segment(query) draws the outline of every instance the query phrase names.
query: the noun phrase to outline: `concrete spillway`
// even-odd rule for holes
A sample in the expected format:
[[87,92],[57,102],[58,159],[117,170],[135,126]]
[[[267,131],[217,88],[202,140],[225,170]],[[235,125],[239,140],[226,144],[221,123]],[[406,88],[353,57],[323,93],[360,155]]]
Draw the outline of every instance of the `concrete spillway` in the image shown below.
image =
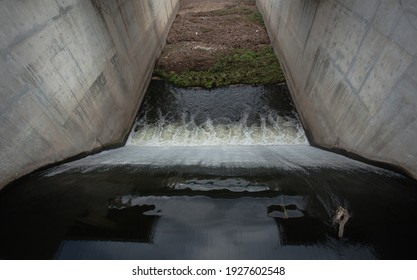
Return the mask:
[[[162,47],[179,2],[174,0],[124,1],[55,1],[41,0],[35,5],[28,1],[2,1],[0,54],[1,72],[1,177],[0,186],[43,165],[125,139],[134,122],[127,146],[105,151],[28,176],[0,194],[0,259],[56,258],[61,259],[333,259],[415,259],[417,243],[417,191],[416,182],[401,175],[310,146],[285,86],[237,87],[204,91],[200,89],[176,89],[166,84],[152,91],[152,83],[135,123],[134,117],[150,79],[153,63]],[[345,149],[369,158],[399,165],[415,175],[416,148],[409,145],[416,137],[416,78],[414,1],[278,1],[257,0],[267,27],[286,72],[290,89],[301,120],[315,143],[331,148]],[[343,231],[335,217],[341,208],[350,218]],[[386,19],[388,34],[381,30],[381,18]],[[387,71],[386,63],[395,68]]]
[[[165,43],[165,38],[179,5],[179,0],[72,1],[16,1],[1,1],[0,18],[0,136],[0,187],[15,179],[40,167],[111,144],[124,142],[150,79],[153,64]],[[294,101],[301,119],[313,143],[328,148],[343,149],[369,159],[394,164],[416,177],[417,95],[416,2],[411,0],[355,1],[257,0],[271,39],[283,66]]]

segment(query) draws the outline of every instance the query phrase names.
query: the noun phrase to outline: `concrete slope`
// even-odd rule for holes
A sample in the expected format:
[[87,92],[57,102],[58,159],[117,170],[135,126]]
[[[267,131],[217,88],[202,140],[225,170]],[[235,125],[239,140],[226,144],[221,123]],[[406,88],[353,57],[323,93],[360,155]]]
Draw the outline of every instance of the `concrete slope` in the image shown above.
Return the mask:
[[257,5],[263,16],[271,39],[282,64],[295,103],[304,125],[314,143],[328,148],[343,149],[366,158],[399,166],[417,179],[417,79],[417,2],[413,0],[330,1],[308,0],[257,0]]
[[165,39],[179,5],[179,0],[127,0],[123,1],[103,0],[99,1],[69,0],[56,1],[52,0],[24,1],[5,0],[0,3],[0,188],[9,182],[40,167],[108,144],[121,142],[129,131],[138,107],[149,82],[154,63],[165,43]]

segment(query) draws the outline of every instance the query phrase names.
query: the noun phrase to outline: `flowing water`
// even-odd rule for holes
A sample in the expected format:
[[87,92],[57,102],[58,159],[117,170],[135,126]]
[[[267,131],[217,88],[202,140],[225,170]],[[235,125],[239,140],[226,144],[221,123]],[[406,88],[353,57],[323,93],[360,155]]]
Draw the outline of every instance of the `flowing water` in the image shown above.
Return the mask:
[[294,108],[288,94],[286,86],[264,86],[260,87],[244,86],[237,86],[212,90],[175,88],[162,82],[154,82],[145,98],[143,106],[128,140],[127,145],[142,146],[188,146],[239,145],[296,145],[309,144],[298,119]]
[[[292,104],[285,86],[268,86],[262,87],[240,86],[213,90],[179,89],[155,80],[151,85],[125,147],[106,151],[36,173],[18,182],[0,194],[0,259],[289,259],[417,259],[417,182],[398,174],[309,146]],[[343,238],[338,238],[338,227],[332,220],[339,206],[346,208],[351,216],[346,224]]]

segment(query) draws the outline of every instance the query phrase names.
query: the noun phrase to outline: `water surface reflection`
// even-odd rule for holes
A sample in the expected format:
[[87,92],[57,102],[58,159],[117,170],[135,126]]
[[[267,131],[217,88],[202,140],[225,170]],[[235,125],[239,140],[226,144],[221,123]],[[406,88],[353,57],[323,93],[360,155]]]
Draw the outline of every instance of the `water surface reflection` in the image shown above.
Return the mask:
[[[195,173],[191,170],[185,173],[171,170],[144,173],[127,167],[119,167],[82,173],[75,177],[69,173],[46,177],[39,174],[0,194],[0,257],[4,259],[37,259],[41,258],[78,259],[372,259],[377,258],[392,259],[417,258],[417,253],[409,248],[416,248],[417,220],[416,203],[417,199],[416,184],[406,178],[388,173],[367,173],[362,171],[308,170],[304,173],[276,173],[272,170],[245,175],[222,175]],[[335,209],[340,205],[348,209],[353,214],[345,229],[345,235],[341,240],[337,236],[337,227],[331,223]]]

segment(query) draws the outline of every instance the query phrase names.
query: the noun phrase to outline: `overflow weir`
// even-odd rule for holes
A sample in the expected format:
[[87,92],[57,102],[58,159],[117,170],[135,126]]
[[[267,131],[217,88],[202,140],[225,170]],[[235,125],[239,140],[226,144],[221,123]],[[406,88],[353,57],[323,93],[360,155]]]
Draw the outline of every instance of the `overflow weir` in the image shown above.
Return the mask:
[[[368,259],[416,259],[417,236],[417,183],[408,177],[311,146],[303,127],[315,144],[361,153],[345,145],[348,141],[329,126],[324,128],[314,118],[333,118],[332,121],[349,120],[355,116],[326,115],[334,103],[318,98],[316,104],[305,98],[294,69],[302,64],[300,55],[289,51],[283,38],[294,38],[298,47],[300,42],[292,29],[299,16],[307,13],[313,23],[327,12],[353,16],[356,6],[350,8],[335,1],[256,1],[260,10],[289,80],[287,85],[248,86],[239,85],[208,90],[196,88],[178,88],[160,80],[151,80],[152,63],[159,53],[180,1],[110,1],[102,0],[52,8],[34,29],[15,36],[2,51],[2,62],[17,68],[24,79],[19,79],[23,93],[10,102],[17,111],[7,110],[2,115],[9,127],[20,119],[26,128],[20,134],[12,129],[2,140],[18,135],[15,147],[2,145],[2,164],[3,184],[16,177],[15,168],[22,166],[19,176],[47,164],[127,138],[123,147],[103,151],[32,174],[0,192],[0,259]],[[317,57],[310,71],[323,73],[314,84],[315,95],[325,81],[333,81],[339,90],[347,79],[327,78],[334,66],[333,75],[339,75],[341,67],[326,54]],[[53,38],[47,42],[41,35],[52,27],[58,30],[57,38],[69,44],[32,55],[28,48],[34,43],[54,45]],[[409,159],[415,155],[412,149],[403,163],[373,155],[368,158],[400,165],[414,175]],[[53,84],[70,91],[74,102],[63,102],[60,95],[50,91]],[[342,232],[335,222],[338,209],[348,210],[349,218]],[[86,62],[86,51],[93,46],[101,52],[97,57],[102,66]],[[80,34],[75,20],[77,16],[92,23],[92,29]],[[72,63],[58,63],[64,54],[73,55],[74,68],[67,68]],[[100,35],[96,45],[81,44],[90,40],[88,34]],[[53,147],[35,163],[32,159],[42,152],[43,145]],[[71,128],[58,138],[51,134],[62,126]],[[19,8],[7,1],[5,10],[11,15]],[[304,45],[317,36],[311,27]],[[85,116],[88,128],[77,123],[77,117]],[[67,77],[79,70],[78,82]],[[42,62],[48,54],[53,70]],[[84,95],[75,96],[77,86],[84,89]],[[61,138],[75,140],[71,143],[54,142]],[[40,114],[43,118],[30,119],[29,113]],[[12,158],[20,146],[22,158]],[[26,146],[30,135],[37,145]],[[410,121],[407,111],[398,115]],[[53,107],[59,122],[48,111]],[[26,111],[33,100],[38,106]],[[342,59],[337,43],[334,51]],[[50,127],[39,120],[53,121]],[[349,113],[358,109],[351,103]],[[299,73],[312,79],[314,74]],[[362,127],[355,126],[354,131],[364,131]],[[78,44],[86,49],[72,49]],[[86,108],[95,108],[91,115]],[[25,52],[31,59],[23,60]],[[118,89],[128,96],[122,98]],[[68,31],[71,36],[60,38]],[[22,62],[15,61],[22,54]],[[144,60],[149,67],[141,67]],[[381,4],[369,7],[379,9]],[[139,102],[141,107],[135,116]]]

